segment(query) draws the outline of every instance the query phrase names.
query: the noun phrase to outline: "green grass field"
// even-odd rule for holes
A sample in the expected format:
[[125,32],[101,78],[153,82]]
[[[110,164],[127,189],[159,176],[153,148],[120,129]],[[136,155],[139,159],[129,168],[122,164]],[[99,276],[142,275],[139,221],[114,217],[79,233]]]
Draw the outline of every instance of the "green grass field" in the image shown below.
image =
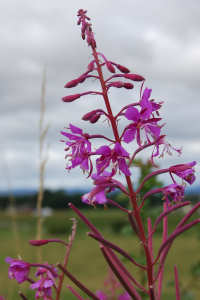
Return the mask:
[[[20,299],[17,293],[19,289],[28,295],[28,299],[34,299],[34,293],[28,289],[28,284],[23,284],[19,287],[14,280],[9,280],[7,274],[8,270],[8,266],[4,261],[6,256],[17,257],[19,255],[25,260],[32,262],[36,262],[36,252],[37,248],[29,245],[28,240],[35,238],[35,229],[36,219],[30,216],[18,216],[16,222],[15,231],[13,227],[11,219],[1,213],[0,218],[1,255],[0,260],[1,265],[0,272],[0,295],[4,296],[6,300],[13,300]],[[174,264],[178,265],[180,277],[181,286],[184,296],[183,300],[196,299],[200,299],[200,291],[197,290],[200,288],[200,276],[195,281],[190,272],[191,265],[200,260],[200,241],[197,237],[198,229],[192,229],[184,235],[180,236],[175,242],[167,261],[164,279],[164,294],[163,299],[175,299],[173,281],[174,280],[173,269]],[[78,232],[75,239],[69,261],[69,269],[79,279],[94,291],[103,288],[103,282],[107,273],[107,267],[103,259],[97,243],[85,234],[90,231],[78,221]],[[122,247],[135,258],[140,258],[141,249],[136,237],[125,230],[117,233],[110,230],[108,220],[118,221],[121,217],[121,213],[114,210],[104,210],[88,210],[86,214],[102,227],[105,237],[115,243]],[[42,253],[44,260],[53,263],[62,262],[65,249],[60,245],[51,244],[42,248]],[[69,218],[75,216],[68,209],[67,211],[58,213],[52,218],[52,222],[66,224],[66,232],[71,225]],[[133,266],[126,265],[138,279],[141,275]],[[66,289],[61,299],[75,299]],[[45,221],[43,238],[48,238],[53,236],[47,230]],[[154,246],[157,250],[161,237],[158,233],[154,240]],[[194,298],[186,294],[186,289],[192,291]],[[66,239],[68,235],[60,234],[58,238]],[[66,283],[71,284],[67,278],[64,279]],[[174,216],[173,223],[178,218]]]

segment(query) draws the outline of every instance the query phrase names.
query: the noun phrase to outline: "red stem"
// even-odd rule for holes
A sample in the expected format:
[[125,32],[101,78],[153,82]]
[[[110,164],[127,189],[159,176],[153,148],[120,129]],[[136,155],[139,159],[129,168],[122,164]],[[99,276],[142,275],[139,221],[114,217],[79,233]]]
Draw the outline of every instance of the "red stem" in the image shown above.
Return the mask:
[[190,201],[185,201],[185,202],[175,205],[172,207],[167,209],[167,210],[160,214],[160,215],[156,220],[154,224],[154,226],[151,233],[151,237],[154,234],[157,228],[157,227],[164,217],[178,209],[185,206],[190,204]]
[[[71,219],[73,220],[72,231],[71,235],[69,237],[69,242],[66,247],[66,251],[64,261],[63,267],[66,268],[68,263],[69,257],[71,250],[74,238],[75,238],[76,230],[76,221],[75,219]],[[56,296],[56,300],[59,300],[60,298],[60,296],[63,284],[64,278],[64,272],[60,275],[59,279],[57,291]]]
[[174,267],[175,283],[176,295],[176,300],[180,300],[181,299],[180,294],[179,282],[178,277],[178,271],[176,265]]
[[115,138],[117,142],[120,142],[120,140],[118,132],[117,127],[114,116],[113,115],[111,107],[109,102],[106,85],[104,79],[103,75],[99,61],[97,53],[95,48],[93,48],[93,55],[97,66],[97,70],[98,72],[101,85],[102,88],[102,92],[104,100],[107,110],[111,124]]
[[[158,300],[162,299],[161,298],[162,291],[163,275],[164,269],[164,265],[163,265],[160,271],[160,273],[158,279]],[[163,236],[162,243],[163,243],[167,240],[168,232],[168,222],[167,213],[163,218]],[[167,211],[167,205],[165,202],[163,205],[163,212],[166,213]],[[162,252],[161,259],[162,260],[164,254]]]
[[[136,197],[136,193],[134,192],[130,176],[126,176],[126,179],[129,191],[130,196],[130,200],[134,211],[134,215],[138,226],[139,231],[139,235],[143,245],[146,257],[147,267],[148,282],[150,299],[155,300],[155,296],[153,284],[153,266],[150,252],[146,238],[142,221],[137,203]],[[108,96],[106,86],[101,67],[96,50],[93,46],[92,48],[93,54],[97,67],[98,74],[102,89],[102,93],[107,110],[113,131],[114,137],[115,135],[116,142],[121,142],[120,139],[118,131],[115,117],[113,115]]]
[[155,297],[155,296],[153,284],[153,265],[150,250],[148,246],[148,242],[146,238],[144,228],[142,223],[142,219],[140,215],[139,209],[137,204],[136,193],[134,192],[130,178],[131,177],[126,176],[126,178],[128,186],[130,193],[130,200],[131,200],[134,211],[133,211],[135,218],[136,219],[139,231],[139,236],[143,245],[146,257],[147,269],[148,282],[150,299],[153,300],[157,299]]
[[142,300],[141,298],[134,287],[129,281],[128,277],[127,276],[119,266],[113,258],[114,258],[104,246],[100,246],[103,254],[107,262],[114,273],[126,290],[130,295],[131,295],[132,299],[138,300]]
[[135,265],[139,267],[144,270],[146,269],[146,267],[138,263],[126,252],[122,249],[116,245],[112,243],[107,240],[106,240],[102,237],[101,237],[89,232],[88,235],[93,238],[100,242],[106,246],[116,251],[133,263]]
[[76,298],[80,300],[84,300],[85,299],[81,297],[71,286],[67,286],[68,288]]
[[163,169],[156,171],[155,171],[149,174],[144,178],[142,182],[138,188],[136,192],[138,194],[140,192],[144,185],[146,181],[147,181],[152,177],[157,175],[162,174],[169,172],[169,168],[165,169]]
[[57,264],[58,268],[60,268],[65,275],[72,281],[85,293],[90,297],[92,297],[89,299],[98,300],[99,300],[99,298],[87,288],[78,280],[66,269],[60,264]]

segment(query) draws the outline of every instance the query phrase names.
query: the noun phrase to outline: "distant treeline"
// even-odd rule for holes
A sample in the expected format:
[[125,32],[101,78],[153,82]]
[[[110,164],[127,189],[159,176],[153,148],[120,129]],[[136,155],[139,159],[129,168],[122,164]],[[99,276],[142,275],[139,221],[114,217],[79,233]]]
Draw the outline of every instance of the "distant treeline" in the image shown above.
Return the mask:
[[[67,193],[66,191],[62,190],[53,191],[49,190],[45,190],[44,192],[43,207],[49,207],[60,210],[60,209],[67,208],[69,202],[75,203],[77,207],[82,208],[86,208],[87,206],[86,204],[82,203],[81,199],[82,193],[78,192],[79,193]],[[30,195],[17,196],[13,199],[9,196],[0,196],[0,210],[5,209],[9,207],[12,203],[18,208],[28,208],[33,209],[36,207],[37,197],[37,193]],[[121,199],[120,194],[118,193],[109,194],[109,198],[117,202],[126,208],[128,205],[128,199]],[[161,195],[156,196],[152,197],[148,202],[150,206],[162,204]],[[185,195],[185,200],[191,201],[195,203],[199,199],[199,195],[191,194]]]

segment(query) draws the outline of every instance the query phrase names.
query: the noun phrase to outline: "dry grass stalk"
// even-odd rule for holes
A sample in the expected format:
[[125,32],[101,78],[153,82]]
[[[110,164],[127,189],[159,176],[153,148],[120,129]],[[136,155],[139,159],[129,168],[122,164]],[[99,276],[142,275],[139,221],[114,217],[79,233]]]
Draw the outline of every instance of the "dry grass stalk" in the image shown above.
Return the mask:
[[[44,150],[45,140],[48,130],[49,126],[44,126],[44,119],[46,108],[45,102],[46,88],[46,70],[44,67],[42,82],[41,90],[40,109],[39,131],[39,189],[37,199],[37,204],[36,208],[37,214],[36,239],[42,239],[42,206],[44,190],[44,177],[45,169],[47,161],[47,157],[44,158],[44,153],[43,155]],[[38,251],[38,258],[41,259],[41,249],[39,246]]]

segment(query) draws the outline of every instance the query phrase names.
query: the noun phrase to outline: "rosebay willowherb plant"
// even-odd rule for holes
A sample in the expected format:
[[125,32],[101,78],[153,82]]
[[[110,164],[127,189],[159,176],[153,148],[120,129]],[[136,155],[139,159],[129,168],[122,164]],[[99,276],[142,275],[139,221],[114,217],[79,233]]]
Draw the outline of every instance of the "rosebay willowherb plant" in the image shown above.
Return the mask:
[[[145,258],[145,264],[139,263],[125,250],[105,238],[101,232],[71,202],[69,205],[83,222],[87,225],[90,231],[88,235],[99,242],[100,249],[110,270],[110,276],[107,282],[111,282],[112,288],[109,294],[104,291],[93,292],[70,273],[67,266],[70,251],[76,228],[75,223],[68,243],[58,239],[29,241],[34,246],[40,246],[55,242],[63,244],[66,248],[66,255],[63,264],[57,264],[56,268],[48,263],[34,264],[10,258],[5,259],[10,264],[9,277],[17,280],[20,284],[25,281],[31,281],[31,288],[36,290],[36,299],[60,299],[65,275],[85,294],[85,298],[71,286],[67,287],[77,299],[99,299],[103,300],[114,299],[122,300],[129,299],[146,299],[157,300],[162,299],[162,286],[165,264],[168,253],[176,237],[200,222],[200,219],[190,221],[190,218],[200,206],[199,202],[184,216],[169,235],[168,230],[168,215],[178,209],[191,203],[184,200],[185,183],[191,184],[195,181],[194,168],[196,162],[185,163],[154,171],[146,176],[136,189],[134,175],[131,171],[132,163],[140,152],[148,148],[152,150],[149,158],[154,165],[155,158],[161,157],[166,153],[170,154],[173,150],[180,154],[180,150],[172,147],[166,140],[166,136],[161,132],[163,127],[159,111],[163,103],[151,99],[151,89],[144,87],[145,80],[143,76],[130,72],[128,68],[112,61],[107,59],[104,54],[97,51],[97,46],[90,22],[90,18],[86,15],[87,11],[80,9],[78,13],[78,23],[81,27],[82,38],[86,40],[92,51],[92,60],[88,65],[87,69],[81,76],[66,83],[65,88],[73,88],[91,78],[99,83],[99,89],[65,96],[62,100],[66,102],[81,101],[81,97],[88,95],[97,96],[103,100],[100,108],[91,111],[82,116],[82,120],[87,121],[94,125],[102,119],[106,119],[108,125],[112,130],[112,136],[85,133],[81,128],[71,124],[67,130],[61,132],[65,139],[66,147],[67,171],[79,166],[94,182],[94,188],[88,193],[82,196],[82,201],[88,205],[104,205],[108,203],[118,207],[129,220],[131,227],[142,247]],[[118,113],[114,114],[110,103],[109,92],[111,88],[132,89],[136,86],[139,90],[139,99],[121,108]],[[143,207],[148,198],[158,193],[162,194],[163,208],[162,212],[153,223],[150,217],[144,220],[141,215]],[[140,193],[145,183],[153,177],[167,172],[173,181],[169,186],[154,188],[144,194]],[[125,208],[109,198],[108,193],[118,189],[130,199],[130,209]],[[162,241],[157,252],[153,248],[153,236],[161,222],[163,227]],[[180,293],[177,267],[174,265],[174,277],[176,300],[180,299]],[[145,274],[146,283],[141,282],[134,277],[136,268]],[[29,277],[29,272],[32,267],[39,267],[36,276],[40,278],[37,282]],[[132,264],[132,270],[127,268],[120,259],[119,254]],[[102,141],[102,145],[97,150],[92,142],[95,138]],[[21,299],[27,299],[25,295],[20,292]],[[124,292],[118,293],[119,286],[123,288]],[[104,70],[111,74],[106,77]],[[122,180],[116,178],[120,173]],[[56,294],[51,294],[53,288]],[[132,148],[134,142],[136,146]]]

